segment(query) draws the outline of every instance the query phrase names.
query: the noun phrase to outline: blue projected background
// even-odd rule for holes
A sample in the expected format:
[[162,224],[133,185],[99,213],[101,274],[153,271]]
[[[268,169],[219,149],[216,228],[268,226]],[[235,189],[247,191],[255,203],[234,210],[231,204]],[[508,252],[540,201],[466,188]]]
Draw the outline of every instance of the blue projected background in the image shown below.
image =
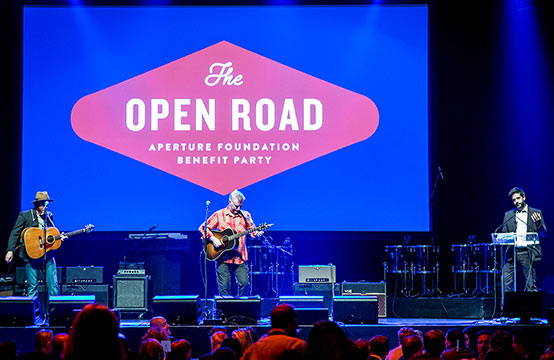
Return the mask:
[[112,231],[122,230],[145,231],[157,223],[159,230],[195,230],[204,219],[206,201],[211,200],[213,211],[227,205],[226,197],[81,139],[72,130],[70,119],[72,108],[80,98],[148,71],[224,40],[313,76],[371,98],[379,110],[379,127],[370,138],[241,189],[246,196],[244,208],[252,213],[255,222],[275,223],[274,230],[391,231],[429,231],[428,74],[428,8],[422,5],[383,6],[147,7],[24,7],[22,158],[22,210],[30,207],[36,191],[46,189],[54,200],[50,208],[60,229],[71,230],[93,222],[97,230]]

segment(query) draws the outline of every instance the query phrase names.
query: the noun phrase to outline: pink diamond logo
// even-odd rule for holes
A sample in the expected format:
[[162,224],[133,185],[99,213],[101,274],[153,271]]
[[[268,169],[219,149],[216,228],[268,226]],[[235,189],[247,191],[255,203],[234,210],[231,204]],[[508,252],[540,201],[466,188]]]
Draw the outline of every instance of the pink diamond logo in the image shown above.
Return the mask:
[[71,118],[73,130],[82,139],[111,150],[218,193],[227,194],[234,189],[245,187],[332,152],[369,138],[377,129],[379,118],[377,107],[369,98],[319,79],[227,42],[223,41],[209,47],[120,83],[81,98],[73,107]]

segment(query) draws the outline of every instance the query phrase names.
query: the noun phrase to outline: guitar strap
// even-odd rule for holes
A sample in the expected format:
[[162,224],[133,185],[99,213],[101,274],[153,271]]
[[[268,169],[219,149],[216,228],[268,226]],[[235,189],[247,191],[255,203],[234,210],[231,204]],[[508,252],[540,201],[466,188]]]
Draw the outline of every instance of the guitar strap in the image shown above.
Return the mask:
[[47,224],[48,223],[50,223],[51,227],[56,227],[53,221],[53,214],[50,212],[46,211]]
[[245,215],[241,209],[240,212],[240,213],[243,218],[245,221],[245,230],[247,230],[252,227],[255,227],[253,223],[249,222],[248,218]]
[[[241,215],[245,221],[245,230],[248,230],[251,226],[254,227],[254,224],[250,222],[249,221],[247,217],[243,212],[243,210],[239,210],[239,211]],[[245,261],[240,254],[239,252],[239,255],[243,261]]]
[[42,218],[41,216],[36,214],[36,210],[35,212],[33,208],[32,217],[33,215],[33,220],[37,221],[39,227],[42,227],[45,220],[47,224],[47,227],[55,227],[55,225],[53,221],[53,215],[51,212],[47,211],[46,210],[42,225],[39,221],[38,218]]

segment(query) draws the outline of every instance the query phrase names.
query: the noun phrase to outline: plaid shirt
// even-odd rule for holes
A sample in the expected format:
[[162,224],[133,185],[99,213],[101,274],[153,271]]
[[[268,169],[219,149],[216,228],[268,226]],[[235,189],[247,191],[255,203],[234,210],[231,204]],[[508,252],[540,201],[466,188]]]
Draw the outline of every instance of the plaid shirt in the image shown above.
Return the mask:
[[[248,219],[248,226],[246,223],[244,217],[240,214],[234,215],[227,206],[226,208],[219,210],[212,214],[208,220],[207,238],[211,237],[213,234],[209,229],[216,229],[220,231],[230,228],[237,233],[239,233],[255,227],[251,216],[249,212],[241,210],[242,214]],[[238,251],[232,250],[223,255],[223,262],[228,263],[240,264],[246,262],[248,259],[246,244],[246,235],[242,235],[238,240]],[[198,228],[204,238],[204,223]],[[253,232],[250,236],[254,237]]]

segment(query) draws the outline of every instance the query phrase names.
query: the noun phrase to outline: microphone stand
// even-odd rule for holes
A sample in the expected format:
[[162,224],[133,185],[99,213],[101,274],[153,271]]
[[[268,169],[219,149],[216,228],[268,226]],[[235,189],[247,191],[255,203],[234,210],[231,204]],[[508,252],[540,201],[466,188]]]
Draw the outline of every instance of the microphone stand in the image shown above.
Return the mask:
[[[47,260],[46,261],[47,249],[46,250],[47,243],[47,234],[48,220],[49,220],[47,207],[48,205],[46,201],[45,205],[44,216],[45,214],[43,229],[43,256],[42,267],[44,279],[43,304],[43,312],[42,317],[43,325],[48,323],[48,304],[47,306],[48,298],[48,286],[46,269],[47,265],[46,266]],[[40,282],[37,278],[38,284],[37,283],[38,290],[39,295],[40,293]]]
[[210,203],[208,200],[206,203],[206,207],[204,227],[203,231],[204,233],[204,240],[202,248],[202,252],[204,253],[203,262],[204,260],[204,280],[203,278],[204,286],[204,296],[203,317],[205,319],[208,317],[209,313],[207,309],[207,294],[208,290],[207,269],[207,256],[206,247],[208,239],[207,232],[207,223],[209,211],[209,207]]
[[[432,286],[432,291],[430,295],[441,297],[443,296],[443,294],[439,287],[439,261],[433,257],[440,255],[440,251],[435,251],[435,241],[433,231],[431,233],[431,241],[433,258],[432,262],[436,265],[431,268],[434,270],[432,276],[431,280]],[[444,181],[444,177],[441,169],[438,165],[438,172],[435,179],[430,197],[430,205],[432,206],[434,202],[435,196],[434,197],[440,178]]]
[[[280,265],[278,261],[279,257],[278,253],[280,252],[284,254],[283,258],[288,255],[292,260],[293,252],[283,249],[283,246],[277,246],[271,243],[270,238],[272,241],[272,238],[268,236],[262,235],[264,239],[263,243],[268,249],[272,250],[275,255],[273,259],[271,260],[272,262],[270,274],[271,278],[270,283],[271,290],[278,298],[280,291],[279,283]],[[284,268],[285,272],[288,269]]]
[[[505,248],[507,249],[501,248],[501,274],[500,278],[501,284],[501,295],[500,304],[501,310],[500,310],[502,317],[504,314],[504,302],[505,292],[506,292],[504,279],[505,271],[504,266],[508,256],[507,255],[509,250],[509,246]],[[514,258],[513,261],[514,287],[514,291],[517,289],[516,284],[516,270],[517,272],[516,263],[516,245],[514,242],[513,247],[513,253]],[[498,232],[502,228],[510,221],[516,217],[516,211],[514,210],[511,217],[503,221],[503,223],[494,230],[494,234]],[[495,287],[495,298],[497,290]],[[517,219],[515,219],[516,223],[517,225]]]

